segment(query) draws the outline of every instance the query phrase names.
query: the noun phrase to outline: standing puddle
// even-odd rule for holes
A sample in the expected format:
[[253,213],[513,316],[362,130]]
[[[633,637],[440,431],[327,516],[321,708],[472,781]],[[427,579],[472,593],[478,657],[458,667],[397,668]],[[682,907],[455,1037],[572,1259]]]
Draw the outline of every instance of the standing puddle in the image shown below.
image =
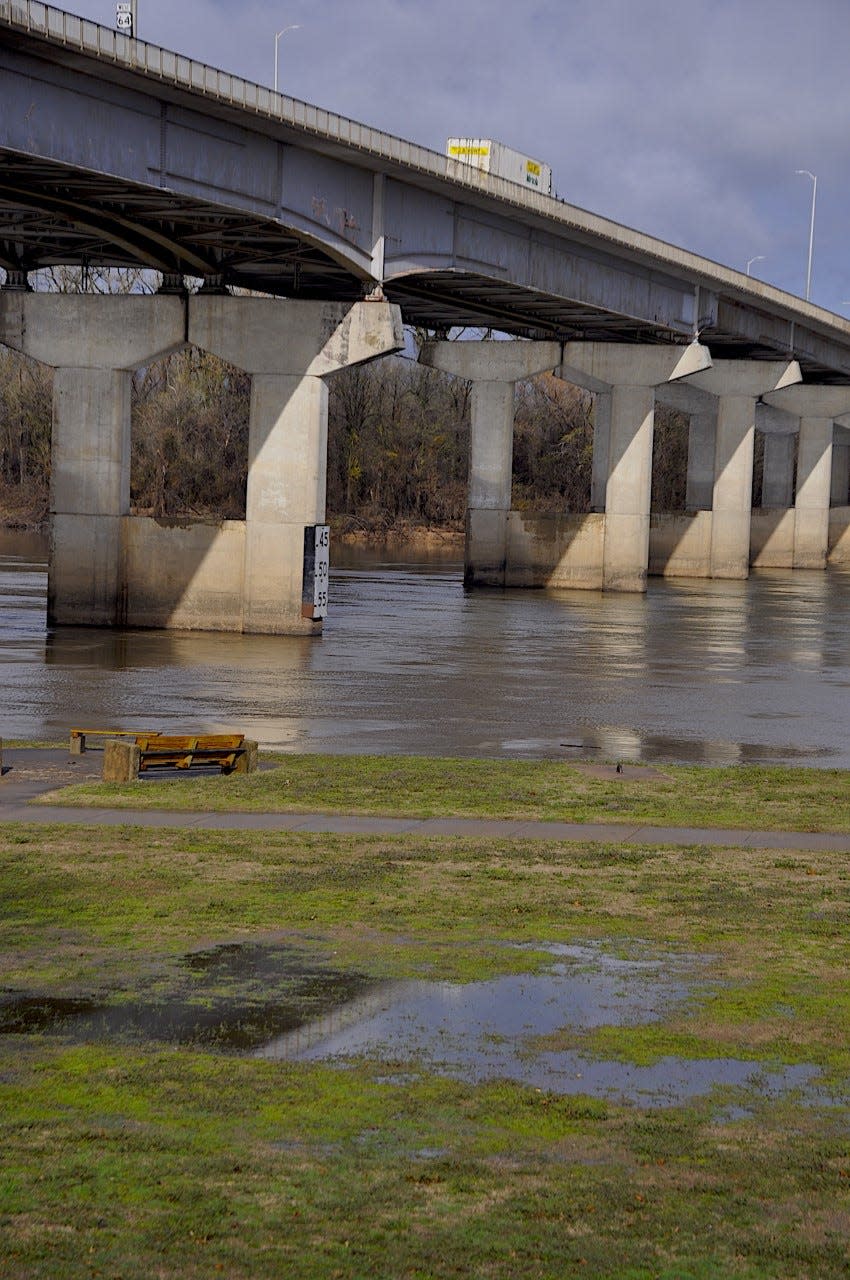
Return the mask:
[[650,959],[625,959],[612,956],[595,946],[552,945],[529,948],[550,953],[556,961],[545,975],[522,975],[469,984],[417,981],[393,984],[353,1001],[348,1007],[275,1039],[255,1053],[265,1058],[310,1061],[376,1059],[394,1066],[411,1063],[421,1070],[475,1083],[500,1078],[562,1094],[583,1094],[647,1106],[674,1105],[723,1085],[756,1088],[763,1096],[809,1085],[820,1073],[814,1066],[798,1065],[769,1070],[759,1063],[730,1059],[685,1059],[668,1056],[647,1067],[598,1059],[577,1051],[534,1051],[534,1039],[565,1029],[581,1030],[604,1026],[634,1026],[655,1022],[685,1002],[690,994],[698,958],[672,955]]
[[365,1058],[388,1064],[391,1079],[425,1071],[471,1082],[502,1078],[560,1094],[583,1094],[646,1106],[674,1105],[723,1085],[751,1088],[763,1096],[802,1087],[809,1096],[819,1069],[803,1064],[768,1071],[762,1064],[731,1059],[664,1058],[647,1067],[602,1060],[578,1051],[540,1049],[539,1039],[560,1031],[650,1024],[683,1007],[691,994],[701,960],[692,956],[615,957],[596,946],[543,945],[524,949],[549,953],[553,964],[545,971],[464,984],[427,981],[381,981],[359,974],[333,970],[293,947],[252,944],[219,947],[187,957],[178,985],[115,1002],[15,996],[0,997],[0,1034],[57,1034],[72,1040],[154,1041],[245,1053],[268,1059],[341,1062]]

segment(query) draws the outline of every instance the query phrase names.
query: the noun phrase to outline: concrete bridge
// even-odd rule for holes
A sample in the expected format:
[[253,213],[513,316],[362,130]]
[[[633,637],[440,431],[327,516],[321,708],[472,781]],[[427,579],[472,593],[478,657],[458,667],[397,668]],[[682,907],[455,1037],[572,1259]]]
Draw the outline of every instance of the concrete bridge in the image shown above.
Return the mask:
[[[435,153],[32,0],[0,0],[0,64],[4,107],[0,123],[0,340],[56,368],[49,611],[52,621],[314,632],[322,622],[302,605],[304,533],[324,519],[326,380],[342,367],[400,349],[402,321],[442,331],[458,325],[491,328],[521,341],[432,343],[423,360],[474,383],[465,576],[470,583],[567,585],[642,591],[648,572],[742,578],[753,563],[817,568],[850,557],[850,323],[717,264]],[[189,341],[253,373],[246,521],[216,525],[147,521],[129,515],[129,380],[134,369]],[[533,517],[510,511],[512,400],[516,380],[550,369],[595,393],[593,512],[590,516]],[[690,417],[687,515],[649,520],[655,400],[671,404]],[[57,263],[146,267],[162,271],[162,291],[155,297],[72,297],[28,292],[30,272]],[[751,512],[754,431],[764,432],[765,466],[761,511]],[[202,279],[202,293],[185,296],[184,276]],[[274,296],[230,296],[232,286]]]

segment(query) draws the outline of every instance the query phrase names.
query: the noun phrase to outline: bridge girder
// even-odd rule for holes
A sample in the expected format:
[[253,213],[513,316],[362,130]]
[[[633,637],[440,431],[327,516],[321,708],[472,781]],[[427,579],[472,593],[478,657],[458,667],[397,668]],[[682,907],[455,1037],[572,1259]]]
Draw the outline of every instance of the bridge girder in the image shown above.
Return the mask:
[[4,86],[4,111],[0,119],[0,264],[15,272],[58,263],[153,266],[170,273],[210,274],[230,285],[293,297],[353,300],[379,282],[410,323],[437,328],[456,325],[496,328],[518,336],[572,340],[683,343],[698,335],[722,356],[774,359],[794,353],[812,380],[850,382],[850,324],[796,298],[652,238],[316,108],[43,5],[0,3],[0,71]]
[[65,165],[8,153],[0,154],[0,259],[7,268],[31,270],[58,265],[138,266],[196,276],[221,275],[231,284],[287,295],[320,296],[338,292],[341,300],[356,299],[363,289],[358,278],[310,240],[275,221],[216,206],[177,193],[139,187]]

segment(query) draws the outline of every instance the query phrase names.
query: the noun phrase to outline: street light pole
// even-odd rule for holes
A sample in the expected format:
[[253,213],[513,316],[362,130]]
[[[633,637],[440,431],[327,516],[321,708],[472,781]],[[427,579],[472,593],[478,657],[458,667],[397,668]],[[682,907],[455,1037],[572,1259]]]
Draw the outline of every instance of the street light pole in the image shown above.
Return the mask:
[[275,34],[274,45],[274,91],[278,92],[278,52],[280,39],[283,35],[292,30],[300,29],[300,24],[291,24]]
[[765,255],[757,255],[747,261],[746,268],[746,275],[749,276],[750,274],[750,269],[753,263],[761,260],[765,260]]
[[813,185],[811,209],[806,288],[806,299],[808,302],[810,298],[813,243],[817,186],[817,176],[805,169],[796,170],[797,174],[809,177],[812,181]]

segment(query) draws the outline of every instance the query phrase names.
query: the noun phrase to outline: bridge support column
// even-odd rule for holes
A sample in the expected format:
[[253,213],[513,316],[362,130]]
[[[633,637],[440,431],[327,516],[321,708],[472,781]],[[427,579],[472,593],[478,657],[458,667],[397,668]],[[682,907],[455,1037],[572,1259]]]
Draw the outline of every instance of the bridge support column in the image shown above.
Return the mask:
[[820,569],[826,568],[830,501],[833,424],[832,420],[818,417],[802,417],[800,423],[798,479],[795,507],[794,544],[794,567]]
[[603,439],[598,449],[598,469],[605,472],[605,519],[603,561],[603,588],[614,590],[645,591],[648,561],[655,387],[665,382],[685,378],[710,367],[709,351],[695,343],[683,348],[643,347],[601,343],[569,343],[564,346],[561,376],[566,380],[611,398],[606,457]]
[[765,397],[766,402],[796,415],[800,418],[795,511],[793,564],[795,568],[825,569],[828,548],[834,419],[850,411],[850,389],[845,387],[808,385],[792,387]]
[[716,450],[710,565],[710,576],[717,578],[745,579],[749,574],[753,460],[756,398],[751,396],[721,395],[718,411],[718,430]]
[[325,521],[326,490],[327,390],[324,378],[344,368],[402,348],[403,334],[399,310],[383,302],[348,304],[196,295],[189,300],[189,341],[252,374],[243,577],[243,631],[282,634],[319,634],[322,621],[301,616],[305,527]]
[[507,520],[511,505],[513,437],[515,382],[474,380],[471,392],[470,412],[471,416],[464,580],[469,585],[505,585]]
[[54,380],[51,491],[51,534],[48,579],[48,622],[106,626],[120,625],[125,619],[126,593],[123,572],[122,518],[129,510],[130,482],[130,390],[133,369],[182,346],[185,332],[185,308],[178,298],[130,296],[119,297],[0,293],[0,341],[56,369]]
[[608,474],[611,428],[612,397],[610,392],[599,391],[594,398],[591,492],[591,511],[600,513],[605,511],[605,505]]
[[756,405],[759,396],[799,382],[801,377],[797,362],[763,362],[730,360],[719,362],[708,371],[695,376],[689,384],[718,398],[709,572],[711,577],[739,579],[749,575],[753,458]]
[[606,515],[603,562],[603,589],[630,591],[645,591],[648,561],[655,396],[653,386],[621,385],[613,387],[611,399],[611,429],[605,511]]
[[793,504],[794,481],[795,437],[790,433],[779,434],[767,431],[764,435],[764,456],[761,507],[788,510]]
[[842,442],[836,437],[833,442],[830,505],[835,507],[846,506],[850,500],[850,445]]
[[470,443],[464,578],[466,585],[505,586],[507,550],[507,528],[511,502],[513,447],[514,396],[515,382],[555,368],[560,360],[560,344],[545,342],[457,342],[438,341],[424,345],[419,359],[423,364],[472,381]]
[[686,508],[690,511],[710,510],[712,505],[717,421],[716,411],[711,409],[694,412],[690,415],[688,438],[688,448],[686,490]]

